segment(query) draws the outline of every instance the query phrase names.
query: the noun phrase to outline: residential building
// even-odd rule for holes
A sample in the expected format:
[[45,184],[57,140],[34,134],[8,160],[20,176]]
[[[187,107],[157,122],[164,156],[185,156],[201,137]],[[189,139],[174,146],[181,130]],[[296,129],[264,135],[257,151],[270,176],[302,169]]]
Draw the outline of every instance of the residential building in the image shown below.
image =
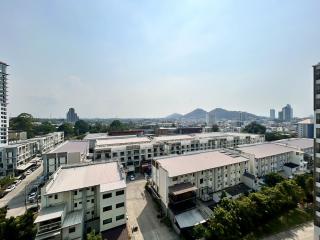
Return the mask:
[[270,109],[270,119],[273,120],[275,119],[275,109]]
[[[235,186],[241,183],[243,174],[249,170],[249,159],[229,150],[209,150],[207,151],[197,152],[180,155],[159,157],[152,160],[152,178],[151,185],[161,202],[162,207],[173,223],[181,230],[186,227],[191,227],[199,222],[206,221],[206,217],[197,210],[197,199],[204,201],[208,201],[213,200],[213,194],[224,189]],[[183,219],[187,217],[189,224],[186,224]]]
[[42,136],[38,136],[34,138],[33,139],[37,140],[39,144],[39,150],[41,154],[51,150],[56,146],[64,142],[64,132],[54,132]]
[[286,106],[282,108],[282,119],[280,120],[287,122],[291,122],[293,118],[293,110],[290,104],[287,104]]
[[314,134],[314,176],[315,181],[314,188],[315,202],[314,207],[315,211],[314,226],[314,239],[320,239],[320,63],[314,66],[313,65],[314,87],[314,120],[315,126],[314,124],[315,129]]
[[93,230],[97,233],[106,231],[113,228],[126,224],[126,185],[123,171],[117,162],[109,163],[95,163],[65,166],[61,166],[51,177],[41,191],[41,206],[40,211],[35,221],[37,228],[36,240],[49,239],[85,239],[85,234]]
[[136,137],[96,139],[94,150],[94,161],[111,161],[118,160],[129,173],[140,172],[151,173],[151,159],[156,157],[174,154],[183,154],[196,151],[212,149],[229,148],[234,148],[241,144],[258,143],[264,141],[264,136],[244,133],[229,133],[218,132],[214,133],[206,133],[187,135],[172,135],[152,137]]
[[284,165],[288,163],[292,163],[297,165],[296,167],[299,172],[305,172],[307,169],[307,163],[304,159],[304,152],[296,148],[274,143],[259,143],[261,144],[256,144],[241,146],[237,148],[240,153],[246,156],[250,159],[249,166],[250,164],[249,172],[255,176],[262,177],[272,172],[280,172],[284,171]]
[[1,109],[0,114],[1,121],[0,134],[0,146],[5,145],[8,143],[8,130],[9,124],[8,111],[7,106],[8,108],[8,96],[7,92],[8,90],[7,83],[8,79],[7,78],[8,74],[7,73],[7,69],[8,65],[5,63],[0,61],[0,105]]
[[78,164],[86,161],[89,151],[89,145],[88,141],[67,141],[62,144],[58,146],[54,149],[42,155],[43,163],[43,174],[46,178],[47,177],[56,171],[60,166],[68,164],[68,165],[73,164]]
[[20,141],[27,140],[27,132],[23,131],[13,130],[9,130],[8,133],[8,139],[9,143],[14,142]]
[[305,119],[305,120],[298,122],[298,137],[301,138],[309,138],[313,139],[314,135],[314,123],[312,119]]
[[78,113],[76,113],[74,108],[69,108],[68,112],[67,113],[66,118],[67,122],[74,123],[78,121],[79,119],[78,115],[76,114]]
[[10,175],[16,175],[24,171],[34,164],[28,162],[39,153],[39,145],[37,141],[31,138],[30,140],[8,145],[2,147],[0,151],[0,178]]

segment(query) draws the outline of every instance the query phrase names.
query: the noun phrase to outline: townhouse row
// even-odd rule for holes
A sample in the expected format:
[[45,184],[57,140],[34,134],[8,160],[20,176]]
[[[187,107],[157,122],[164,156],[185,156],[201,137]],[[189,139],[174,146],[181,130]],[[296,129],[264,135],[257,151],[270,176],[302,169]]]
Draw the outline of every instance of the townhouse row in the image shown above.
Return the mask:
[[6,145],[0,147],[0,178],[10,175],[14,175],[19,173],[25,171],[30,165],[29,161],[33,158],[38,154],[42,154],[52,149],[59,144],[63,143],[64,139],[64,132],[55,132],[46,135]]
[[191,152],[214,149],[227,148],[234,148],[240,145],[264,142],[264,136],[260,135],[240,133],[222,133],[206,133],[187,135],[159,136],[160,137],[140,137],[132,136],[111,138],[98,136],[96,139],[88,137],[89,143],[94,161],[111,161],[116,160],[120,162],[129,173],[140,172],[151,172],[151,159],[161,156],[165,156],[175,154],[183,154]]

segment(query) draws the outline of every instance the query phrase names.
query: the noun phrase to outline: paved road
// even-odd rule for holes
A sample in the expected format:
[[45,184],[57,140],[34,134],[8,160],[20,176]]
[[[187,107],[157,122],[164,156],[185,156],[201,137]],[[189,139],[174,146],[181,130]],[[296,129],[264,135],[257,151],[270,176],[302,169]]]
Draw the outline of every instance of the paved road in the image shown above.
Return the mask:
[[149,193],[145,191],[144,187],[146,182],[145,180],[135,180],[137,181],[127,183],[127,204],[128,222],[129,226],[139,226],[139,231],[134,234],[132,239],[137,240],[175,240],[179,238],[173,230],[161,223],[157,217],[157,212],[155,208]]
[[263,239],[264,240],[313,240],[314,231],[314,227],[313,222],[309,222],[309,223],[304,224],[290,230],[273,235]]
[[9,192],[6,196],[1,199],[0,200],[0,207],[5,207],[3,206],[8,205],[9,208],[6,217],[10,217],[12,216],[14,217],[19,216],[24,214],[26,209],[25,204],[25,192],[26,186],[31,185],[37,178],[37,177],[41,175],[43,170],[43,166],[42,165],[39,167],[33,172],[24,179],[13,191]]

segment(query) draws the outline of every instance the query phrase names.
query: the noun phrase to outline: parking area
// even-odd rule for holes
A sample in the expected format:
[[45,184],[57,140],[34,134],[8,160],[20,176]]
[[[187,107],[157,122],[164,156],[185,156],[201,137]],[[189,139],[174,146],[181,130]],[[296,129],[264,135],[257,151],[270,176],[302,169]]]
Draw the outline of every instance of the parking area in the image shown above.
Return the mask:
[[138,231],[133,233],[132,239],[139,240],[145,239],[146,240],[172,240],[179,239],[178,235],[174,231],[173,229],[170,229],[157,218],[158,213],[156,210],[152,199],[148,192],[145,191],[145,186],[146,180],[141,179],[133,181],[127,183],[127,206],[128,220],[129,230],[133,227],[138,227]]

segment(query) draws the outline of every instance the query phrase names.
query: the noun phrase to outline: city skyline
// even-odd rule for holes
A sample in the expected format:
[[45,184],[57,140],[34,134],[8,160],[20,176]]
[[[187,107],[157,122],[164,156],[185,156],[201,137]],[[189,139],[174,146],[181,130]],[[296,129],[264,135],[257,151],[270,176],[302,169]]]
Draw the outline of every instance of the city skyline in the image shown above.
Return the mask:
[[314,47],[320,39],[320,35],[317,29],[317,13],[320,3],[316,1],[301,2],[297,1],[236,3],[228,1],[218,3],[189,1],[154,3],[146,2],[138,4],[127,1],[115,4],[108,2],[97,2],[93,5],[72,1],[66,2],[58,1],[54,3],[38,1],[22,5],[16,1],[2,3],[3,13],[0,17],[7,38],[0,38],[0,60],[10,64],[7,70],[9,74],[10,92],[8,114],[13,117],[22,112],[27,112],[37,117],[64,117],[67,109],[72,105],[82,118],[164,117],[173,113],[187,113],[196,108],[202,108],[208,111],[218,107],[233,110],[245,111],[267,117],[270,108],[279,109],[289,102],[294,109],[294,116],[307,117],[312,113],[312,98],[311,65],[319,61],[320,50]]

